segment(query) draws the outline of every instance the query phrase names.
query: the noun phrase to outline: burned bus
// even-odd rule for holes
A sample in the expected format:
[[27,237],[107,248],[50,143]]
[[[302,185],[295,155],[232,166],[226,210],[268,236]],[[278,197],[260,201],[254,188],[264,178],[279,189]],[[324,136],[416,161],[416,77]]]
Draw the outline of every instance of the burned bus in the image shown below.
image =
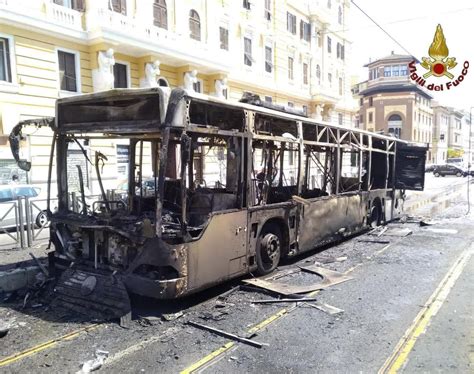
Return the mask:
[[[50,213],[50,235],[55,249],[50,256],[50,266],[63,274],[57,288],[65,300],[78,298],[103,304],[104,310],[110,310],[117,300],[128,292],[159,299],[177,298],[248,273],[268,274],[274,270],[282,258],[290,257],[392,220],[402,211],[405,190],[422,190],[424,186],[424,168],[427,145],[407,142],[391,137],[317,121],[260,101],[258,97],[248,96],[241,102],[232,102],[179,89],[152,88],[148,89],[125,89],[58,99],[53,127],[59,203],[57,212]],[[79,164],[72,169],[68,149],[75,146],[101,179],[100,165],[107,162],[99,151],[86,152],[83,144],[94,139],[119,139],[127,144],[129,157],[127,192],[120,198],[109,198],[100,183],[101,197],[88,205],[84,191],[84,172]],[[68,190],[73,171],[78,181],[82,209],[72,210]]]

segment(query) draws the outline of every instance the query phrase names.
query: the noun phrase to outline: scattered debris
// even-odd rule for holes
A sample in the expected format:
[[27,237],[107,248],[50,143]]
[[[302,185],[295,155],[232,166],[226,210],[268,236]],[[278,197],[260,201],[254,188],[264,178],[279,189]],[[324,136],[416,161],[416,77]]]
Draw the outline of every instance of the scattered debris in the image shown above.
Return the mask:
[[[285,283],[272,281],[275,279],[279,279],[278,274],[270,278],[256,278],[244,280],[244,283],[253,285],[274,292],[284,295],[308,293],[314,291],[326,288],[349,280],[353,278],[338,272],[329,270],[315,265],[305,267],[298,267],[300,271],[305,271],[313,273],[319,276],[316,283],[308,285],[292,285]],[[288,273],[288,269],[282,272]]]
[[38,259],[32,252],[29,252],[29,254],[36,263],[42,272],[43,272],[46,277],[49,277],[49,272],[46,268]]
[[116,277],[109,275],[105,275],[69,268],[63,272],[59,281],[56,285],[55,290],[56,299],[53,301],[53,305],[59,305],[90,317],[102,320],[120,319],[120,326],[125,327],[129,326],[131,319],[131,309],[130,300],[127,291],[123,282]]
[[378,234],[377,232],[377,237],[379,237],[385,233],[388,229],[388,227],[384,227]]
[[358,242],[371,243],[385,244],[389,244],[390,242],[391,241],[385,240],[377,240],[363,239],[359,239]]
[[304,305],[306,305],[322,311],[327,313],[331,315],[339,314],[344,312],[343,310],[325,303],[304,303]]
[[95,358],[91,360],[86,361],[82,366],[81,370],[76,373],[78,374],[85,373],[89,373],[98,369],[101,368],[109,354],[109,352],[107,351],[97,350],[95,353]]
[[250,303],[257,304],[270,304],[274,303],[293,302],[298,302],[311,301],[315,301],[318,299],[314,298],[296,298],[288,299],[290,298],[286,298],[284,299],[264,300],[259,300],[253,301]]
[[218,321],[224,319],[227,314],[228,316],[228,310],[224,309],[220,309],[220,310],[212,312],[203,312],[203,313],[200,317],[201,319],[206,320],[213,320]]
[[178,311],[180,312],[169,314],[163,314],[162,317],[165,321],[172,321],[177,319],[185,315],[184,314],[182,311]]
[[339,256],[341,257],[334,258],[334,257],[322,259],[318,260],[317,262],[321,264],[327,264],[337,262],[342,262],[346,260],[347,260],[348,257],[346,256]]
[[29,286],[33,286],[36,282],[36,275],[42,270],[37,266],[31,266],[27,267],[15,269],[0,272],[0,291],[7,293],[15,291]]
[[237,335],[225,332],[226,331],[221,330],[208,326],[197,323],[192,321],[188,321],[187,324],[200,329],[217,334],[217,335],[221,336],[238,341],[239,342],[244,343],[257,348],[261,348],[267,344],[261,343],[260,343],[256,341],[241,337]]

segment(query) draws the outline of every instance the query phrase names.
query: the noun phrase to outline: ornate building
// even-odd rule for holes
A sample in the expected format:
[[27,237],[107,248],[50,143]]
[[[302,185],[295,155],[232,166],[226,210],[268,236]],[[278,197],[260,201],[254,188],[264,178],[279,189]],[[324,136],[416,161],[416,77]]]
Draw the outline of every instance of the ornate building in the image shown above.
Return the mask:
[[[349,12],[349,0],[244,0],[0,0],[0,127],[3,141],[0,153],[4,168],[12,167],[6,137],[17,121],[33,117],[53,115],[56,98],[116,87],[134,87],[160,85],[181,86],[208,94],[239,100],[244,92],[256,93],[264,100],[301,109],[310,116],[348,126],[352,124],[352,99],[350,91],[350,47],[345,30]],[[46,134],[25,139],[28,147],[27,155],[34,167],[28,178],[30,182],[41,183],[45,178],[44,170],[49,154],[49,138]],[[118,144],[102,144],[112,163],[122,157]],[[116,179],[116,172],[104,178]]]

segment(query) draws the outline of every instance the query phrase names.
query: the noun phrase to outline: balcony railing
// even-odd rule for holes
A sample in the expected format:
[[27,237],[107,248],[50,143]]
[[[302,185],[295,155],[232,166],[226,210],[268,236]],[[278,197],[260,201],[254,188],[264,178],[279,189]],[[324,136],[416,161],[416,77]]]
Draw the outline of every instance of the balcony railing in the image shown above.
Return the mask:
[[[52,21],[61,25],[81,31],[82,29],[82,13],[72,9],[47,1],[45,1],[46,16],[48,20]],[[4,0],[2,1],[8,1]]]

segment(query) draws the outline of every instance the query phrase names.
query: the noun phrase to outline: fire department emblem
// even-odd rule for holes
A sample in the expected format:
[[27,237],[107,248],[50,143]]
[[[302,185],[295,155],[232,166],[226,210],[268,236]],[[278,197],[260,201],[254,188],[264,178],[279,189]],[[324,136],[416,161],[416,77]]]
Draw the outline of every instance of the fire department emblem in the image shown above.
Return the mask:
[[448,71],[457,65],[456,58],[452,57],[449,57],[449,50],[446,44],[446,40],[444,36],[442,27],[438,23],[433,40],[429,48],[429,57],[423,57],[420,65],[429,71],[422,76],[426,79],[431,76],[439,77],[446,76],[451,80],[454,76]]

